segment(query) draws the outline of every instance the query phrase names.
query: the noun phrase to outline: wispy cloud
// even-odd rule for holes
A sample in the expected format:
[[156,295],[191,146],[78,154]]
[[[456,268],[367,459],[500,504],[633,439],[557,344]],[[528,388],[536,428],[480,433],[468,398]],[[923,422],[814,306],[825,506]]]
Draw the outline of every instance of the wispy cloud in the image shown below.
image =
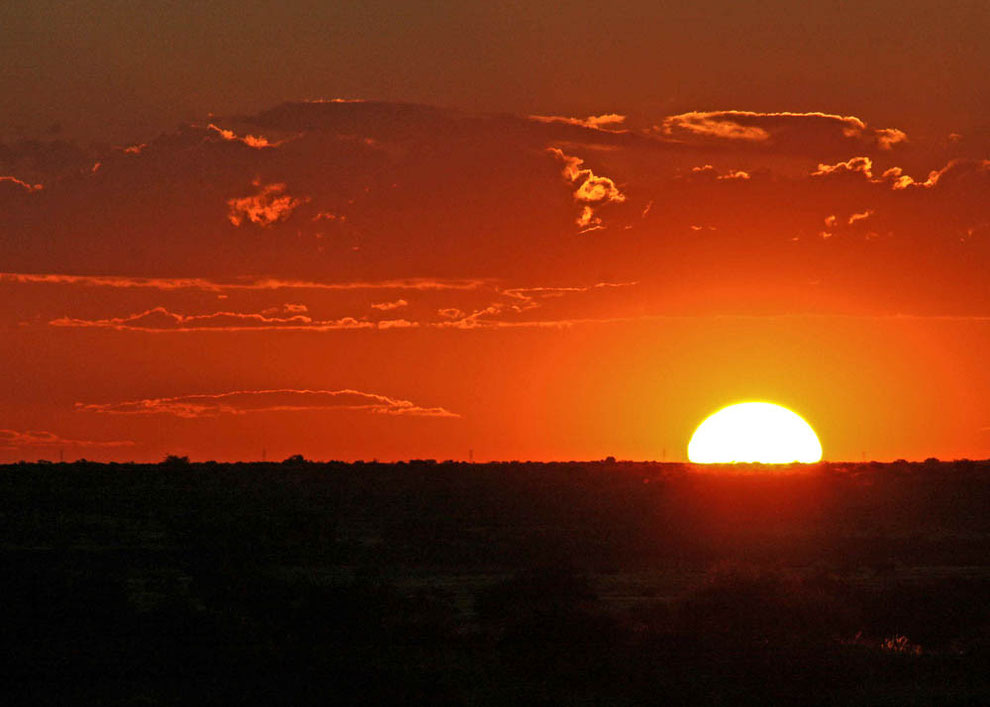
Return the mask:
[[572,286],[568,287],[550,286],[509,288],[498,291],[502,299],[468,313],[456,308],[444,308],[437,312],[444,319],[431,325],[438,328],[469,329],[519,327],[550,327],[557,328],[567,326],[577,322],[591,321],[590,319],[522,320],[515,318],[520,314],[541,307],[545,300],[562,298],[569,295],[634,286],[636,282],[601,282],[591,286]]
[[692,167],[691,172],[693,176],[713,178],[720,181],[729,180],[749,180],[752,176],[744,170],[729,170],[723,173],[718,171],[712,164],[704,164],[706,165]]
[[623,126],[626,119],[625,115],[610,113],[596,116],[592,115],[585,118],[579,118],[559,116],[530,115],[528,119],[543,123],[558,123],[577,126],[607,132],[625,132],[617,126]]
[[396,299],[398,300],[370,304],[371,307],[380,311],[390,311],[405,307],[409,304],[405,299]]
[[223,140],[233,142],[239,142],[249,147],[257,149],[274,148],[281,144],[284,141],[269,141],[265,136],[257,136],[249,134],[241,136],[228,129],[222,128],[210,122],[208,129],[218,134]]
[[[287,304],[267,308],[257,312],[219,311],[200,314],[183,314],[159,305],[124,317],[82,318],[63,316],[47,321],[50,326],[62,328],[83,328],[141,332],[229,332],[252,331],[303,331],[324,332],[348,330],[389,330],[425,327],[454,328],[471,328],[511,318],[542,306],[547,301],[582,293],[632,286],[635,282],[602,282],[588,286],[544,286],[507,288],[493,287],[491,291],[494,301],[483,307],[465,311],[458,307],[445,307],[438,310],[441,321],[421,320],[406,318],[375,320],[364,317],[349,316],[328,320],[313,318],[304,304]],[[409,303],[404,299],[371,304],[376,311],[390,312],[408,307]]]
[[280,290],[285,289],[308,290],[334,290],[339,291],[362,290],[428,291],[437,290],[474,290],[489,284],[491,280],[481,279],[453,279],[409,278],[372,281],[326,282],[272,278],[227,282],[204,278],[152,278],[106,275],[76,275],[60,273],[28,273],[0,272],[0,283],[17,284],[73,285],[130,289],[150,289],[166,291],[189,289],[216,292],[243,290]]
[[403,319],[395,319],[393,320],[382,320],[375,322],[375,327],[382,330],[393,329],[401,329],[420,328],[420,322]]
[[331,410],[355,411],[385,415],[456,418],[461,416],[442,407],[425,407],[406,400],[351,389],[331,390],[288,389],[242,390],[211,394],[196,394],[105,403],[75,403],[76,411],[117,415],[145,415],[164,414],[184,418],[196,418],[264,412]]
[[0,195],[4,191],[8,191],[16,193],[29,193],[35,191],[43,190],[43,184],[31,184],[25,181],[12,176],[0,176]]
[[155,307],[150,309],[124,317],[100,319],[87,319],[62,317],[48,321],[51,326],[58,327],[114,329],[120,331],[167,332],[287,330],[333,331],[339,330],[379,328],[378,323],[352,317],[345,317],[333,320],[315,320],[306,314],[291,314],[287,316],[271,315],[271,310],[255,313],[224,311],[205,314],[186,315],[170,311],[163,307]]
[[129,441],[106,441],[84,440],[65,438],[49,431],[18,431],[10,429],[0,429],[0,449],[56,448],[61,447],[92,448],[108,448],[132,446],[135,442]]
[[866,209],[865,211],[853,213],[848,217],[847,222],[848,225],[852,225],[858,222],[863,221],[871,217],[875,213],[873,209]]
[[358,104],[367,102],[367,99],[355,98],[331,97],[333,98],[317,98],[305,99],[301,102],[312,104]]

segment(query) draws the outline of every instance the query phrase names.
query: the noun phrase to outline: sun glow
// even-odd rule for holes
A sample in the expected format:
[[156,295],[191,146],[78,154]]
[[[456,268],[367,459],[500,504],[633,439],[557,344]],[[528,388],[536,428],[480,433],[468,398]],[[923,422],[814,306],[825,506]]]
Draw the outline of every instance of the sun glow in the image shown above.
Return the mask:
[[694,463],[723,463],[746,462],[775,463],[813,463],[822,460],[822,447],[813,429],[802,417],[782,406],[764,402],[747,402],[728,406],[711,415],[701,423],[694,433],[688,446],[688,459]]

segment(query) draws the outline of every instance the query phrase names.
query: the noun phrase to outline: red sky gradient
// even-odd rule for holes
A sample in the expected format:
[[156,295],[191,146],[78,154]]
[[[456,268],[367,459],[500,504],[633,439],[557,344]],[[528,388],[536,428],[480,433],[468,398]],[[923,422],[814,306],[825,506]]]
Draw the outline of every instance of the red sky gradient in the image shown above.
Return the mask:
[[[987,457],[990,448],[990,128],[985,84],[987,4],[817,3],[775,18],[765,6],[741,15],[733,2],[721,14],[674,2],[666,16],[642,4],[576,5],[571,17],[530,8],[369,3],[360,11],[244,3],[240,40],[224,3],[157,16],[151,4],[107,4],[98,22],[71,3],[2,8],[0,48],[0,302],[0,461],[38,458],[156,460],[171,452],[199,459],[280,459],[297,452],[318,459],[468,458],[491,459],[685,458],[689,434],[706,415],[731,402],[768,399],[798,411],[818,430],[827,460]],[[268,22],[280,28],[256,46],[248,44]]]

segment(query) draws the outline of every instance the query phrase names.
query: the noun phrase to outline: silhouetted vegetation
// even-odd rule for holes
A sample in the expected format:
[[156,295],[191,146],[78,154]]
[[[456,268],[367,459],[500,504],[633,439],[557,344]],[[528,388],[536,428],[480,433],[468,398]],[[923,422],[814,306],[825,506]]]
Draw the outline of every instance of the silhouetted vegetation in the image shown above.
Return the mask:
[[791,470],[741,466],[720,470],[609,460],[587,464],[317,463],[295,455],[280,463],[200,464],[175,456],[159,464],[19,464],[0,467],[0,549],[5,689],[14,701],[38,704],[738,704],[974,704],[990,702],[990,462],[824,465]]

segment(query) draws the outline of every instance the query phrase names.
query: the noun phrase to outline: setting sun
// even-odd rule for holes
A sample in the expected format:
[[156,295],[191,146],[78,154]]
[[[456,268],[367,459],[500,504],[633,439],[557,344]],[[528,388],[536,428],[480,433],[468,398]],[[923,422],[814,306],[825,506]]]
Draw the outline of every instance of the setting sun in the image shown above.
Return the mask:
[[749,462],[772,463],[813,463],[822,460],[822,448],[817,436],[809,424],[797,414],[780,405],[763,402],[747,402],[728,406],[709,416],[695,431],[688,446],[689,461],[696,463],[720,463]]

